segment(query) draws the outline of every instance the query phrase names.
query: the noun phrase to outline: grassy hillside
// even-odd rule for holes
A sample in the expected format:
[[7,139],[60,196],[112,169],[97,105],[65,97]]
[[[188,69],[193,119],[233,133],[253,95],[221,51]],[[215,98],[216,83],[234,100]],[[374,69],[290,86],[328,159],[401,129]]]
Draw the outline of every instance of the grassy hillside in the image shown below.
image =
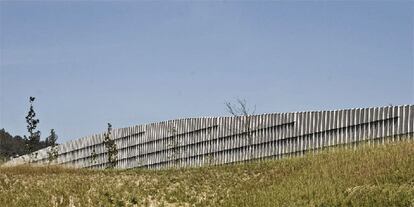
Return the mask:
[[121,170],[103,171],[80,169],[70,169],[58,167],[35,167],[25,166],[5,168],[0,168],[0,206],[376,206],[414,206],[414,142],[401,142],[399,143],[373,147],[363,146],[356,150],[346,149],[339,149],[314,155],[310,154],[305,157],[227,166],[155,171],[143,170]]

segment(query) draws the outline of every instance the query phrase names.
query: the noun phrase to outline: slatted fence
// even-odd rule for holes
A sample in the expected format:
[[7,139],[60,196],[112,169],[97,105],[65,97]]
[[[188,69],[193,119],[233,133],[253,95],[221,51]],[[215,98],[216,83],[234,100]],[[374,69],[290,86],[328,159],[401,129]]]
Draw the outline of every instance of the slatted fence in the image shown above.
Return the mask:
[[[218,165],[259,159],[278,158],[289,156],[298,156],[310,151],[315,151],[338,145],[347,145],[354,146],[362,142],[379,143],[394,141],[403,137],[413,138],[414,130],[414,105],[404,105],[370,108],[360,108],[340,110],[266,114],[249,116],[231,117],[197,118],[180,119],[116,129],[112,130],[112,138],[116,141],[118,152],[117,168],[158,168],[187,167],[209,165]],[[104,134],[101,133],[70,141],[58,146],[59,155],[56,161],[59,164],[69,165],[84,168],[105,168],[107,164],[107,156],[106,149],[103,144]],[[42,163],[48,163],[47,152],[51,149],[45,148],[31,155],[25,155],[11,160],[7,164],[13,165],[27,162]]]

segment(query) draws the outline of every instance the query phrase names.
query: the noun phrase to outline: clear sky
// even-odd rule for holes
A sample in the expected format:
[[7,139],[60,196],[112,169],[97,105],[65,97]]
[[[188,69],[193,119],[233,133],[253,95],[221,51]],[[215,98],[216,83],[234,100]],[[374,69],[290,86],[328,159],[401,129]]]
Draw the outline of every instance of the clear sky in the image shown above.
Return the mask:
[[185,117],[216,116],[227,115],[224,103],[242,97],[252,105],[256,105],[258,113],[283,112],[408,104],[414,104],[414,5],[413,1],[387,2],[283,2],[107,2],[14,2],[0,1],[0,126],[14,135],[27,135],[25,119],[28,109],[28,96],[36,96],[35,106],[43,139],[53,127],[60,137],[61,142],[104,131],[107,122],[111,122],[115,128]]

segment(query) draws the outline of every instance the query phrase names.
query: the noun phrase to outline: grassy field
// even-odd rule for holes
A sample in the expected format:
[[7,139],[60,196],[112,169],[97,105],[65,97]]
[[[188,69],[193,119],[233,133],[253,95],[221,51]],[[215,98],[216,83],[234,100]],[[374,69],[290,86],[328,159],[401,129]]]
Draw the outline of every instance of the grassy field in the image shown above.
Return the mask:
[[362,146],[356,150],[348,149],[337,149],[324,152],[314,155],[310,154],[303,157],[225,166],[155,171],[145,170],[101,170],[71,169],[59,167],[35,167],[25,166],[0,168],[0,206],[145,206],[414,206],[414,142],[400,142],[398,143],[372,147]]

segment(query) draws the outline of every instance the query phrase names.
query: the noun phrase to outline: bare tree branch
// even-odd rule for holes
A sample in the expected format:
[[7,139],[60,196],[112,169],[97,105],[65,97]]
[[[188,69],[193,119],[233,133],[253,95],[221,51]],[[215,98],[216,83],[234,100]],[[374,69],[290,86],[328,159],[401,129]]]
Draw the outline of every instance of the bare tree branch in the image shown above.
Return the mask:
[[225,102],[227,112],[234,116],[250,116],[255,114],[256,110],[256,105],[254,105],[253,109],[250,109],[245,99],[237,99],[236,102],[236,104],[233,104],[229,102]]
[[243,127],[240,132],[242,133],[246,133],[248,142],[248,156],[252,157],[253,155],[252,148],[253,138],[253,134],[251,126],[252,120],[251,121],[252,115],[254,115],[256,111],[256,104],[252,110],[248,107],[247,102],[245,99],[237,99],[235,104],[234,105],[229,102],[226,102],[226,108],[229,113],[236,117],[239,117],[242,121],[243,119],[242,123]]

